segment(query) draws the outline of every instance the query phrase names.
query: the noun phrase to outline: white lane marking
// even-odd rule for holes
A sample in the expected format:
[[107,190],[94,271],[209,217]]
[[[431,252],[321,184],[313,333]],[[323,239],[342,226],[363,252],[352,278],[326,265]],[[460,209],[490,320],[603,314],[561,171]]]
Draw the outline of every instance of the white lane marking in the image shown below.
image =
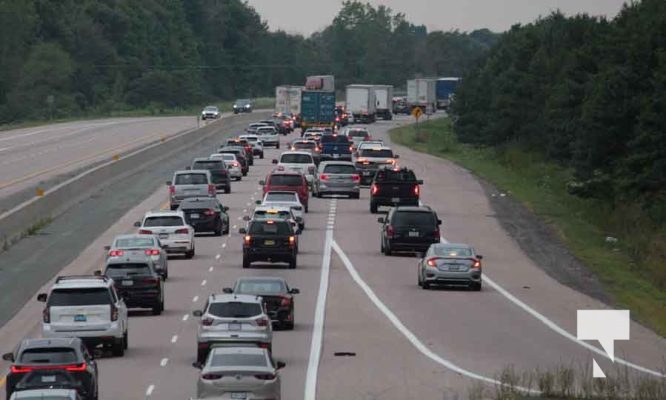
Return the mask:
[[226,248],[227,244],[226,242],[222,244],[222,248]]
[[236,219],[241,220],[242,220],[242,216],[240,216]]
[[205,286],[207,284],[207,280],[204,279],[201,283],[201,286]]
[[194,296],[192,300],[192,302],[197,302],[199,300],[199,296]]
[[[450,361],[443,358],[432,351],[417,338],[398,318],[377,296],[367,283],[361,277],[347,256],[339,246],[336,241],[332,241],[332,246],[342,261],[354,281],[358,284],[368,297],[374,304],[387,318],[394,326],[401,333],[409,340],[412,345],[424,355],[442,366],[467,377],[495,385],[503,385],[500,381],[484,376],[478,374],[460,367]],[[539,392],[535,390],[518,386],[513,386],[518,390],[531,393],[538,394]]]
[[171,343],[174,344],[176,343],[178,339],[178,335],[173,335],[171,339]]
[[235,225],[231,228],[235,230],[236,228],[237,230],[237,225]]
[[163,358],[160,363],[161,368],[166,366],[168,362],[168,358]]
[[0,148],[0,152],[6,151],[7,150],[11,148],[7,147],[4,147],[6,148]]
[[221,258],[221,254],[217,254],[215,257],[216,260],[219,260]]
[[155,385],[151,384],[147,389],[146,392],[146,396],[149,397],[151,396],[155,388]]
[[247,209],[243,209],[243,213],[247,213]]
[[249,206],[248,207],[252,204],[249,202],[245,204],[247,205],[245,206]]
[[211,272],[215,269],[214,268],[212,265],[211,267],[209,267],[208,271]]
[[187,321],[189,317],[189,314],[185,314],[182,318],[182,321]]

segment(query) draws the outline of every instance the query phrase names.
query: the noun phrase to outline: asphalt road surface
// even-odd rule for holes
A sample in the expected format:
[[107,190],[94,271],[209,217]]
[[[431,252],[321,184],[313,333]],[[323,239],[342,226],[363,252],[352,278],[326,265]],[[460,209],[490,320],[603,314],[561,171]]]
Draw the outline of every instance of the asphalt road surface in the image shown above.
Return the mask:
[[[590,372],[593,356],[606,373],[624,365],[623,360],[638,364],[626,368],[632,373],[650,375],[637,369],[662,370],[666,341],[638,325],[631,325],[631,341],[616,342],[616,364],[572,338],[576,333],[576,309],[608,308],[599,302],[559,284],[533,263],[498,224],[483,188],[467,171],[443,160],[399,148],[400,164],[413,168],[423,181],[422,202],[435,208],[443,222],[443,240],[472,243],[484,257],[484,289],[480,292],[450,289],[425,291],[416,286],[416,257],[380,255],[379,249],[379,226],[377,216],[369,213],[368,190],[363,188],[360,200],[311,198],[304,231],[300,238],[299,264],[296,271],[261,265],[245,271],[241,267],[241,236],[236,233],[261,193],[258,183],[271,168],[270,160],[284,150],[269,149],[264,160],[256,160],[247,177],[232,185],[232,193],[219,198],[230,210],[232,233],[221,238],[198,236],[194,260],[174,259],[170,261],[170,277],[166,285],[166,311],[160,316],[133,312],[129,328],[129,349],[123,358],[100,357],[101,399],[187,399],[195,395],[197,371],[191,366],[196,354],[196,320],[188,315],[203,305],[209,293],[217,293],[243,275],[276,275],[285,277],[291,286],[301,289],[296,299],[296,330],[275,333],[273,348],[276,358],[288,364],[282,372],[282,398],[287,400],[382,399],[465,399],[471,388],[480,383],[492,389],[492,381],[510,364],[520,372],[574,365]],[[67,241],[58,242],[64,248],[79,246],[78,256],[63,264],[62,274],[89,272],[99,268],[103,259],[102,249],[116,234],[135,231],[131,224],[147,211],[165,206],[166,188],[154,186],[144,197],[138,194],[129,210],[116,211],[99,234],[80,234],[72,216],[58,220],[48,229],[68,231]],[[8,352],[21,337],[38,335],[42,305],[31,299],[0,331],[0,341]],[[146,176],[167,175],[172,165],[186,165],[193,156],[194,149]],[[379,122],[369,127],[373,136],[386,138],[386,130],[407,120],[399,119],[389,122]],[[120,197],[145,183],[141,177],[103,194]],[[103,197],[93,204],[103,214],[112,207]],[[198,156],[207,156],[216,148],[197,147]],[[29,238],[21,251],[28,252],[31,241],[46,238]],[[96,221],[94,214],[77,223]],[[39,290],[25,290],[33,298]],[[349,355],[336,357],[338,351]]]

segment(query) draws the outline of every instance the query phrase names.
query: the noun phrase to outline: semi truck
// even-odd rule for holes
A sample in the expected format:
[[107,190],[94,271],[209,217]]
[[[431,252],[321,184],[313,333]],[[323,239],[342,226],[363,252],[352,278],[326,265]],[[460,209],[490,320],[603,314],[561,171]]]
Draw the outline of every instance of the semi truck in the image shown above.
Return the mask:
[[297,117],[301,112],[301,96],[304,88],[300,86],[288,85],[285,85],[276,87],[275,94],[275,113],[288,113]]
[[376,113],[377,117],[380,117],[385,120],[391,120],[393,115],[392,113],[393,103],[393,86],[387,85],[375,85],[374,88],[376,100]]
[[368,123],[372,123],[376,121],[377,103],[375,92],[375,88],[373,85],[357,84],[353,84],[346,87],[346,106],[348,112],[352,113],[355,122]]
[[460,78],[456,77],[445,77],[437,79],[436,86],[437,109],[448,109],[460,80]]
[[307,90],[302,92],[301,101],[301,120],[300,125],[303,132],[312,127],[333,127],[335,123],[335,92],[315,91],[309,91]]
[[334,76],[330,75],[315,75],[306,77],[305,90],[312,91],[335,92]]
[[411,110],[418,107],[421,108],[424,113],[429,114],[435,112],[437,107],[436,88],[436,79],[430,78],[417,78],[419,79],[407,80],[407,102]]

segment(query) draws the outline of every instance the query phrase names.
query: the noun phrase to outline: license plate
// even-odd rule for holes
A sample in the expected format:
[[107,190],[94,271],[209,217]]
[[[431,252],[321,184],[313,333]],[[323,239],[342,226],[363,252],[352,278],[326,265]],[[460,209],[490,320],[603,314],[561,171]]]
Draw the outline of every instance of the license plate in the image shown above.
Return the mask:
[[169,237],[169,234],[167,233],[160,233],[159,236],[160,239],[165,239]]
[[460,267],[461,266],[455,265],[449,265],[448,267],[449,271],[459,271]]
[[131,280],[122,280],[122,283],[121,281],[122,286],[133,286],[133,281]]
[[333,158],[338,158],[341,156],[338,154],[333,154]]
[[398,203],[400,202],[400,198],[392,198],[391,202],[392,201],[394,203]]
[[231,393],[231,399],[247,399],[247,393]]
[[193,219],[197,219],[200,218],[200,215],[198,214],[192,214],[189,216]]
[[363,171],[363,175],[365,176],[369,176],[373,173],[370,171]]
[[85,322],[87,321],[87,317],[84,315],[75,315],[74,318],[74,322]]
[[408,233],[409,237],[418,237],[420,236],[419,232],[414,232],[412,231]]
[[237,323],[229,323],[228,325],[228,329],[231,331],[237,331],[241,330],[241,324]]
[[265,240],[264,243],[266,245],[272,246],[275,245],[275,241],[273,240]]
[[56,376],[54,375],[47,375],[41,377],[41,382],[44,383],[52,383],[56,382]]

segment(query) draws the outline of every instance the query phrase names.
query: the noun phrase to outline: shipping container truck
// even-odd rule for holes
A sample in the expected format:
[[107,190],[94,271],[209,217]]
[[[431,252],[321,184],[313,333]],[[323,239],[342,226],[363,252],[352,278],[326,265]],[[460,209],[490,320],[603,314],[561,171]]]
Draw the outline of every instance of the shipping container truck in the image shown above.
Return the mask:
[[374,87],[373,85],[355,84],[346,86],[346,106],[348,112],[352,113],[355,122],[368,123],[372,123],[376,121],[376,115],[377,105]]
[[407,101],[411,111],[415,108],[420,107],[425,114],[430,114],[436,111],[437,104],[436,91],[436,79],[430,78],[420,78],[407,81]]
[[446,77],[437,79],[436,87],[437,107],[439,109],[448,109],[460,80],[460,78],[456,77]]
[[380,117],[385,120],[392,120],[393,92],[393,86],[387,85],[375,85],[374,88],[376,100],[376,113],[377,117]]
[[307,90],[302,92],[301,99],[301,129],[304,131],[312,127],[333,127],[335,123],[335,91],[311,91]]

